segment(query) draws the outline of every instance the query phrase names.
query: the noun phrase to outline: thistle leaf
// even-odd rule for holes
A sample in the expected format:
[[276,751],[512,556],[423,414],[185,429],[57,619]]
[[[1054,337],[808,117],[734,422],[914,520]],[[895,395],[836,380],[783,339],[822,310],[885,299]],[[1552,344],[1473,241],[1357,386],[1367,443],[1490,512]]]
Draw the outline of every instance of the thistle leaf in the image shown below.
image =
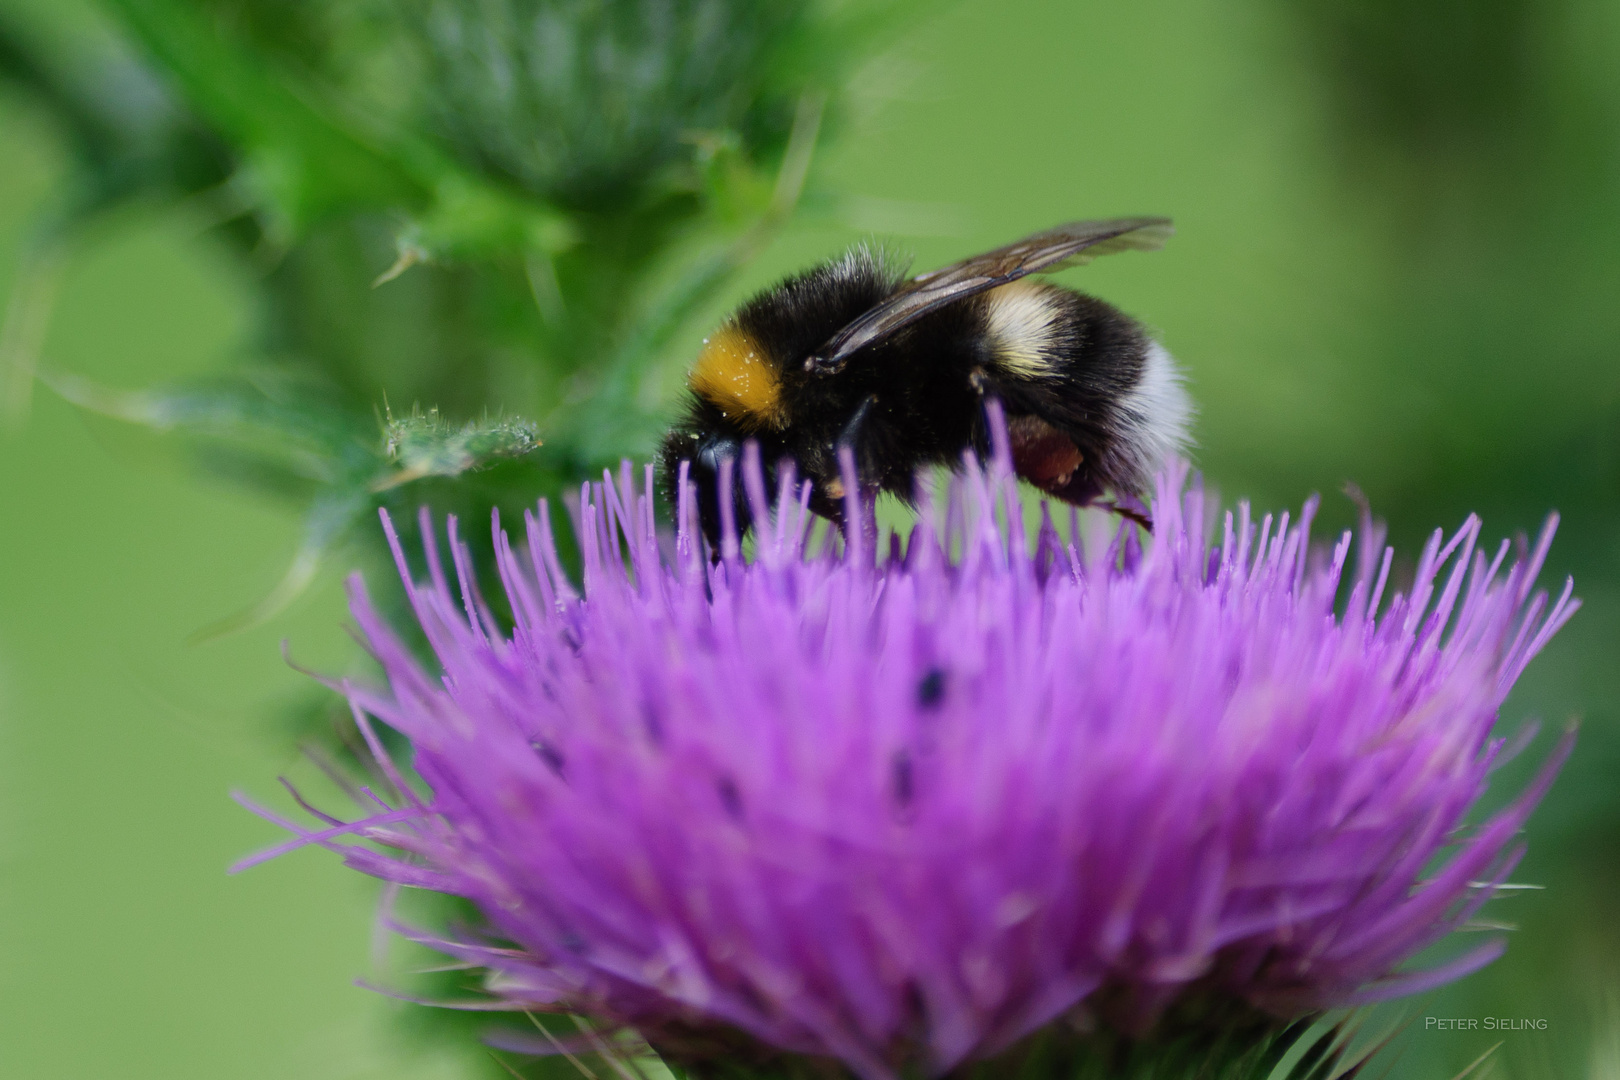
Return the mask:
[[241,147],[253,184],[281,218],[282,227],[294,235],[316,218],[345,209],[397,205],[420,206],[427,204],[430,192],[418,180],[296,91],[259,56],[226,40],[205,21],[203,9],[172,0],[109,0],[143,44],[176,79],[185,96],[200,113]]
[[452,477],[488,467],[500,461],[520,458],[531,453],[541,445],[534,425],[525,420],[500,418],[457,426],[441,417],[436,408],[397,419],[390,414],[386,421],[385,454],[393,469],[373,482],[372,491],[383,491],[426,477]]
[[305,506],[303,538],[281,580],[261,601],[196,633],[192,640],[205,640],[258,626],[283,611],[311,585],[328,559],[349,542],[362,522],[371,522],[378,507],[397,500],[397,488],[428,478],[454,478],[529,456],[542,445],[532,423],[501,417],[463,424],[451,423],[434,408],[399,418],[388,415],[380,433],[374,422],[322,403],[319,386],[274,372],[256,371],[234,378],[141,391],[121,391],[66,372],[42,373],[41,379],[64,398],[91,412],[181,438],[195,460],[213,472],[278,493],[293,492]]
[[522,197],[467,171],[424,139],[341,100],[333,100],[258,53],[216,31],[195,7],[172,0],[109,0],[142,42],[174,76],[188,101],[240,150],[243,184],[259,197],[272,237],[288,244],[321,218],[353,210],[384,210],[404,215],[410,223],[402,234],[401,248],[411,244],[429,255],[478,255],[533,247],[548,251],[562,250],[574,241],[574,230],[564,214],[540,199]]
[[276,479],[271,488],[302,484],[332,485],[376,470],[375,435],[360,417],[330,405],[322,398],[322,385],[274,368],[257,368],[233,376],[133,391],[111,388],[84,377],[61,371],[40,371],[39,380],[69,402],[91,412],[158,432],[179,435],[211,466],[222,462],[252,464],[253,473]]

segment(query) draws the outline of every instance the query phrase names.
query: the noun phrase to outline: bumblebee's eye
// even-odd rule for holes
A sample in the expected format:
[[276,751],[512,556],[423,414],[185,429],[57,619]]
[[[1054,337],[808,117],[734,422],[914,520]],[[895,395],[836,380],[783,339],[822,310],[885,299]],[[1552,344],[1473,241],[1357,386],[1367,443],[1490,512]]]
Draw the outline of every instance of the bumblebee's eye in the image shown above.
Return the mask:
[[699,443],[693,462],[694,471],[703,471],[710,475],[712,483],[717,482],[721,464],[725,459],[738,460],[740,449],[739,443],[735,439],[725,436],[711,436]]

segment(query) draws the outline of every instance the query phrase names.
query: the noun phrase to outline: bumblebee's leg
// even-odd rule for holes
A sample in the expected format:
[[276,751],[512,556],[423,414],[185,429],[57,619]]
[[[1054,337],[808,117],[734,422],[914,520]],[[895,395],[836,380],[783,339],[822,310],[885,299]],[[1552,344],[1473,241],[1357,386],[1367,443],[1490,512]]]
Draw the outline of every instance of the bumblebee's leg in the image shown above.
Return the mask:
[[[862,504],[876,495],[877,487],[865,474],[861,439],[864,427],[874,412],[878,399],[876,394],[869,394],[859,404],[843,427],[834,445],[834,460],[839,473],[814,486],[810,508],[847,532],[850,525],[844,512],[844,501],[848,493],[845,482],[848,477],[843,468],[843,451],[847,448],[852,456],[859,498]],[[870,534],[869,543],[875,541],[875,521],[862,514],[862,528]]]
[[[857,478],[864,488],[866,483],[862,476],[862,451],[860,439],[863,427],[870,417],[877,402],[876,394],[869,394],[854,411],[832,446],[833,467],[838,470],[833,476],[825,477],[816,487],[816,493],[822,496],[822,502],[843,500],[845,493],[844,475],[842,469],[842,451],[849,449],[854,459]],[[812,508],[817,504],[813,495]],[[816,509],[825,516],[833,516]]]
[[877,402],[877,395],[869,394],[856,409],[841,431],[836,444],[836,449],[841,450],[847,446],[855,453],[859,463],[859,447],[858,442],[861,429],[871,414]]
[[1140,503],[1135,507],[1116,501],[1096,502],[1091,505],[1107,510],[1138,525],[1151,534],[1154,530],[1154,524],[1152,519],[1145,510],[1140,508]]
[[1130,495],[1119,495],[1112,501],[1100,501],[1105,488],[1092,472],[1076,440],[1061,427],[1046,420],[1042,414],[1052,415],[1041,397],[1016,381],[1000,380],[981,366],[971,369],[968,382],[981,399],[996,398],[1002,402],[1015,471],[1019,477],[1050,496],[1080,507],[1097,506],[1129,520],[1152,532],[1153,523],[1144,506]]
[[1137,524],[1149,532],[1153,532],[1153,522],[1145,507],[1130,495],[1117,495],[1112,501],[1099,498],[1102,493],[1095,481],[1088,477],[1077,477],[1066,483],[1042,482],[1019,468],[1019,476],[1054,498],[1082,507],[1092,507],[1108,511]]

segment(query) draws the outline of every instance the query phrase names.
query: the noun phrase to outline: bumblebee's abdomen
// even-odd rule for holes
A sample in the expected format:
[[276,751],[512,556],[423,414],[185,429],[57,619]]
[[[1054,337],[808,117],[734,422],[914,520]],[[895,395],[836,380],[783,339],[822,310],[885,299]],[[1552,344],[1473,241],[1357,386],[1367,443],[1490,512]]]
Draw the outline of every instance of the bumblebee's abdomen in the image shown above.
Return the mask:
[[[1025,279],[987,292],[978,301],[989,380],[1006,405],[1015,446],[1030,463],[1019,470],[1032,482],[1061,497],[1084,501],[1105,488],[1135,493],[1143,491],[1165,458],[1186,446],[1191,409],[1173,360],[1136,321],[1105,302],[1059,286]],[[1074,453],[1063,450],[1061,437],[1073,442]]]
[[1027,278],[987,292],[979,302],[986,350],[997,374],[1016,379],[1036,379],[1062,376],[1065,362],[1076,346],[1077,296],[1072,291]]

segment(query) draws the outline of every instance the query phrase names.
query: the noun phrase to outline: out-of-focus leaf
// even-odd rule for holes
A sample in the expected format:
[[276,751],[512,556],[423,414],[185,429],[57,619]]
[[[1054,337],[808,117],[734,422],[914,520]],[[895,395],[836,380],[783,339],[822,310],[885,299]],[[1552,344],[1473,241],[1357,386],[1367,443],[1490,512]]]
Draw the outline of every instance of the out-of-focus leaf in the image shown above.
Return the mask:
[[274,489],[301,480],[309,488],[302,541],[281,581],[261,602],[200,632],[204,638],[257,626],[282,611],[313,582],[324,563],[388,502],[398,507],[398,489],[427,478],[450,479],[531,456],[541,445],[532,423],[500,417],[464,424],[450,423],[435,410],[388,418],[382,426],[322,402],[317,387],[276,372],[258,371],[236,378],[152,390],[119,391],[69,373],[42,373],[42,379],[65,399],[92,412],[184,438],[200,463],[238,479],[257,479],[261,487]]
[[199,9],[175,0],[108,0],[180,85],[187,99],[241,149],[245,174],[243,181],[264,201],[285,244],[317,219],[344,211],[381,210],[405,216],[407,241],[430,255],[461,256],[530,248],[558,251],[572,242],[575,234],[565,215],[542,201],[513,194],[468,172],[424,140],[377,117],[366,117],[329,100],[208,24]]
[[434,199],[402,235],[432,255],[455,258],[472,257],[494,252],[536,250],[549,253],[564,250],[577,240],[577,231],[565,216],[547,205],[520,198],[494,186],[475,181],[460,172],[446,171],[439,176],[434,188]]
[[1146,1038],[1126,1038],[1103,1030],[1084,1035],[1067,1025],[1052,1024],[997,1057],[961,1068],[951,1075],[967,1080],[1047,1080],[1058,1075],[1068,1080],[1308,1080],[1341,1080],[1356,1075],[1388,1041],[1388,1036],[1369,1038],[1361,1031],[1365,1017],[1341,1012],[1283,1023],[1267,1017],[1222,1015],[1191,1022],[1161,1021]]
[[66,245],[59,241],[47,241],[26,252],[16,274],[16,279],[0,320],[0,427],[20,426],[28,414],[39,357],[67,260]]
[[120,141],[120,133],[109,123],[102,108],[40,57],[9,19],[0,14],[0,77],[24,90],[49,109],[74,153],[85,160],[99,160],[109,157],[109,144]]
[[114,42],[78,55],[44,47],[23,21],[0,12],[0,79],[19,88],[52,117],[79,169],[52,198],[42,226],[54,230],[136,193],[173,192],[211,186],[224,178],[220,168],[221,150],[168,96],[157,78]]
[[274,369],[264,368],[233,377],[134,391],[113,389],[73,374],[56,371],[41,372],[40,380],[68,401],[92,412],[205,444],[205,450],[223,446],[235,453],[259,459],[264,468],[318,484],[341,484],[345,477],[368,474],[377,468],[376,434],[363,428],[355,416],[323,401],[318,389]]
[[180,84],[186,98],[211,122],[241,146],[253,180],[294,231],[326,214],[359,207],[397,206],[420,207],[427,203],[430,191],[377,148],[364,142],[299,94],[252,52],[234,47],[204,21],[201,9],[175,0],[108,0],[136,35]]

